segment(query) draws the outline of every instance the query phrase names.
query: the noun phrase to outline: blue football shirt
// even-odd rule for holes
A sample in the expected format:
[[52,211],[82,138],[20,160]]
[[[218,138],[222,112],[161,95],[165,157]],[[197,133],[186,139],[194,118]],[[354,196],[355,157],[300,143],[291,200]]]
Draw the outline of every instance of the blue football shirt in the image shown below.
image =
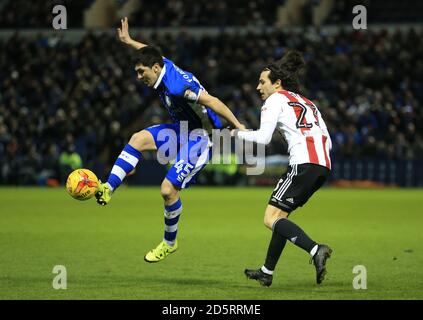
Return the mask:
[[221,128],[221,123],[217,114],[208,107],[201,105],[198,101],[201,91],[205,90],[204,88],[193,74],[183,70],[178,67],[169,59],[163,57],[164,65],[162,71],[154,86],[157,91],[171,118],[174,123],[178,123],[181,121],[187,121],[189,130],[198,129],[205,129],[209,134],[213,128]]

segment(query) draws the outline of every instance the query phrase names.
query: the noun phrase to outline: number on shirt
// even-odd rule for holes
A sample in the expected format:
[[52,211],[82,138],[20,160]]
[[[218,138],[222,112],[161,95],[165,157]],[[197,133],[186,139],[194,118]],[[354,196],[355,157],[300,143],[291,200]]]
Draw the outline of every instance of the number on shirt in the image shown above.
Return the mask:
[[178,181],[182,182],[184,178],[188,176],[191,172],[191,170],[195,167],[189,163],[184,164],[184,160],[180,160],[173,166],[177,169],[175,173],[179,174],[177,178]]
[[312,123],[308,123],[304,122],[306,121],[305,117],[307,110],[306,106],[305,106],[298,102],[288,102],[289,105],[294,108],[294,109],[296,116],[297,119],[296,126],[299,129],[308,129],[312,128],[313,124]]
[[320,126],[318,116],[318,110],[315,105],[310,104],[306,104],[306,106],[298,102],[288,102],[289,105],[294,108],[295,113],[297,118],[296,127],[299,129],[309,129],[313,127],[313,123],[307,123],[306,120],[307,106],[312,110],[314,117],[316,121],[314,123],[315,125]]
[[316,121],[315,122],[316,125],[320,127],[320,125],[318,115],[318,110],[316,106],[311,104],[305,104],[308,106],[312,109],[313,113],[314,116]]

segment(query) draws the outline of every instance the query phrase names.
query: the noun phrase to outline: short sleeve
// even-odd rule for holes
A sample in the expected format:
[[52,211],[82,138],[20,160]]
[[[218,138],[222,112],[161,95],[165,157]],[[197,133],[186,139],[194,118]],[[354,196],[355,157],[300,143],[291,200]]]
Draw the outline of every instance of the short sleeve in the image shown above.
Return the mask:
[[189,72],[183,70],[174,64],[171,60],[164,58],[164,61],[171,70],[169,72],[169,78],[170,82],[168,86],[171,94],[180,97],[184,98],[191,101],[197,101],[201,92],[202,88],[200,84],[193,74]]

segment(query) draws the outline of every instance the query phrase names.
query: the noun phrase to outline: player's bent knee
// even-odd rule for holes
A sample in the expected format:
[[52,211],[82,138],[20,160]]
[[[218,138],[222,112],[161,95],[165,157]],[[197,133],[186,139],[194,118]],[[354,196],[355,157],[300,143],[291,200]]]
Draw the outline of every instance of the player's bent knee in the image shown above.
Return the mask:
[[269,221],[267,217],[265,215],[264,218],[263,222],[265,227],[269,228]]
[[267,228],[272,229],[273,225],[275,221],[281,218],[287,218],[289,214],[286,212],[276,208],[269,206],[266,211],[265,213],[264,220],[264,224]]
[[276,219],[274,216],[275,215],[269,214],[267,211],[264,217],[264,221],[263,221],[265,226],[270,229],[271,229],[273,224]]
[[277,220],[281,218],[284,219],[286,219],[286,217],[277,216],[274,216],[270,217],[265,217],[264,220],[264,225],[268,228],[272,230],[273,225],[275,222]]
[[265,216],[264,219],[264,224],[267,228],[272,229],[272,226],[275,220],[275,219],[270,218],[272,217]]
[[171,183],[165,180],[162,184],[161,187],[161,195],[166,202],[166,200],[170,200],[173,198],[177,196],[178,190],[175,189]]
[[140,152],[148,150],[155,150],[156,148],[154,140],[152,136],[148,131],[144,130],[132,134],[129,144]]

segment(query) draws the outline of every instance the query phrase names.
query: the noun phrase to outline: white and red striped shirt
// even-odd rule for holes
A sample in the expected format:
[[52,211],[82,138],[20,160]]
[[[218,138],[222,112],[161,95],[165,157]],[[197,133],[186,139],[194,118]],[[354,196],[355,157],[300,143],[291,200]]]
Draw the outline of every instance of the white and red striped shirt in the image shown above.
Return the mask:
[[331,169],[331,163],[329,153],[332,145],[328,130],[320,112],[313,102],[306,98],[298,94],[288,91],[282,90],[274,93],[267,98],[261,109],[261,122],[260,129],[256,131],[239,131],[237,137],[244,140],[267,144],[271,141],[273,133],[276,127],[282,133],[288,143],[289,165],[297,164],[310,163],[321,165]]

